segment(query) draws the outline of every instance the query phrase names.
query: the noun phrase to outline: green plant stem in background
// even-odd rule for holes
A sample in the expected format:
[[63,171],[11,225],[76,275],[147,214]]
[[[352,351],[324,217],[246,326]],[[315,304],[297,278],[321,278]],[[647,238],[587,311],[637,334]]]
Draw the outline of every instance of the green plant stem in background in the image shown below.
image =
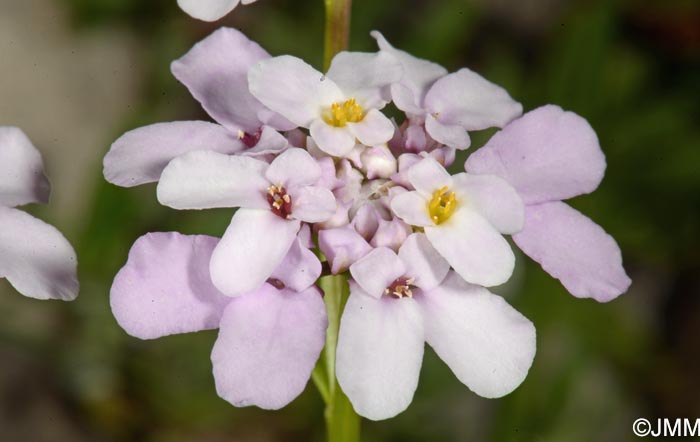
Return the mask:
[[[312,374],[312,379],[319,391],[326,405],[325,414],[328,442],[358,442],[360,435],[360,418],[355,412],[349,400],[339,387],[335,374],[335,362],[339,328],[341,315],[349,294],[348,280],[345,274],[328,276],[321,278],[319,284],[324,293],[324,298],[328,315],[328,328],[326,334],[326,343],[322,356]],[[326,14],[324,48],[324,71],[327,71],[334,56],[348,47],[352,0],[324,0]]]
[[319,284],[325,294],[324,299],[328,314],[328,328],[326,334],[326,344],[322,356],[314,370],[312,378],[323,398],[326,405],[325,416],[328,442],[359,442],[360,428],[360,418],[355,412],[349,400],[340,388],[335,376],[335,361],[340,319],[343,309],[349,295],[349,289],[346,275],[341,274],[336,276],[327,276],[320,279]]
[[324,49],[324,71],[327,71],[334,56],[339,52],[347,49],[348,45],[350,24],[351,8],[352,0],[324,0],[326,13]]

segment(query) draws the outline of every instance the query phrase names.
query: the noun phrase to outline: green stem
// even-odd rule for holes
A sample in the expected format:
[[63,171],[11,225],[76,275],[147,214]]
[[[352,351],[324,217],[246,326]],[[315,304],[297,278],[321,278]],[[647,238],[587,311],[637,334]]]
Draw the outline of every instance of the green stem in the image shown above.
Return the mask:
[[328,442],[358,442],[360,434],[360,418],[355,412],[347,397],[340,388],[335,376],[335,361],[340,319],[343,309],[349,295],[347,276],[343,275],[327,276],[320,279],[319,284],[324,291],[324,300],[327,308],[329,325],[326,334],[326,345],[322,357],[314,371],[312,377],[326,403],[325,416]]
[[334,56],[338,53],[348,48],[349,33],[350,27],[351,6],[352,0],[324,0],[326,13],[324,49],[324,71],[327,71]]

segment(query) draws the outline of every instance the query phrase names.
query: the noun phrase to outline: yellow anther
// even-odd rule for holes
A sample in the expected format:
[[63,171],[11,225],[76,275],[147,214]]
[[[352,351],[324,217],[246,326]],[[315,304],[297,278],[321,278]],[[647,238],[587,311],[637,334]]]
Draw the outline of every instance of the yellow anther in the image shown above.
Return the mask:
[[239,139],[243,139],[245,136],[245,132],[243,130],[239,129],[237,133],[238,140]]
[[333,103],[330,108],[325,111],[323,117],[324,121],[328,124],[335,127],[344,127],[348,122],[355,123],[362,121],[364,117],[364,112],[362,106],[356,103],[356,99],[352,98],[340,104],[341,103]]
[[447,185],[435,191],[431,199],[428,204],[428,211],[431,219],[438,225],[448,220],[453,213],[457,205],[454,192],[449,192]]

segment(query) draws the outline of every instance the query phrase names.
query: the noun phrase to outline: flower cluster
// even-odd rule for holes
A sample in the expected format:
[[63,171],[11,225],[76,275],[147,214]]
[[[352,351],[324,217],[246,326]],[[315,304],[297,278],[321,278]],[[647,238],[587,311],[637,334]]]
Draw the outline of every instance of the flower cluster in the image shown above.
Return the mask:
[[[616,243],[600,227],[561,201],[596,189],[606,164],[594,132],[583,118],[552,105],[525,113],[505,90],[466,68],[450,74],[438,65],[395,49],[377,31],[378,53],[340,52],[325,74],[293,56],[273,57],[238,31],[222,27],[172,64],[172,71],[217,123],[190,121],[155,124],[128,132],[116,141],[104,161],[106,180],[125,187],[156,181],[159,202],[176,209],[238,208],[222,238],[164,233],[149,233],[134,243],[127,262],[114,281],[110,299],[116,319],[129,334],[145,339],[206,329],[220,329],[211,357],[218,394],[236,406],[251,405],[272,409],[286,405],[303,390],[324,345],[327,317],[317,279],[323,274],[348,274],[350,293],[340,324],[336,362],[337,379],[358,413],[370,419],[386,419],[408,407],[417,385],[426,341],[466,386],[483,397],[500,397],[514,390],[525,378],[535,355],[536,341],[534,324],[487,288],[505,283],[514,271],[515,256],[505,234],[576,296],[608,301],[625,291],[629,284]],[[470,147],[469,132],[492,127],[503,128],[482,148],[470,156],[462,173],[450,174],[457,152]],[[405,115],[397,122],[382,111],[390,103]]]
[[48,203],[50,188],[49,182],[45,175],[41,155],[24,133],[16,127],[0,126],[0,278],[5,277],[18,292],[28,297],[39,299],[51,299],[72,300],[77,297],[79,286],[77,279],[77,258],[72,246],[58,230],[42,221],[16,208],[29,203]]

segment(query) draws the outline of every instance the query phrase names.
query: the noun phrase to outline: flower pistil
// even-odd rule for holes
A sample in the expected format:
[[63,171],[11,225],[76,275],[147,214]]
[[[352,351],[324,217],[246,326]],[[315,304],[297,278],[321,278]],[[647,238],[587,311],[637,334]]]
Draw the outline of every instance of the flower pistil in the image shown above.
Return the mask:
[[428,211],[431,219],[438,225],[448,220],[453,213],[457,205],[454,192],[449,192],[447,186],[441,188],[434,191],[431,199],[428,204]]

